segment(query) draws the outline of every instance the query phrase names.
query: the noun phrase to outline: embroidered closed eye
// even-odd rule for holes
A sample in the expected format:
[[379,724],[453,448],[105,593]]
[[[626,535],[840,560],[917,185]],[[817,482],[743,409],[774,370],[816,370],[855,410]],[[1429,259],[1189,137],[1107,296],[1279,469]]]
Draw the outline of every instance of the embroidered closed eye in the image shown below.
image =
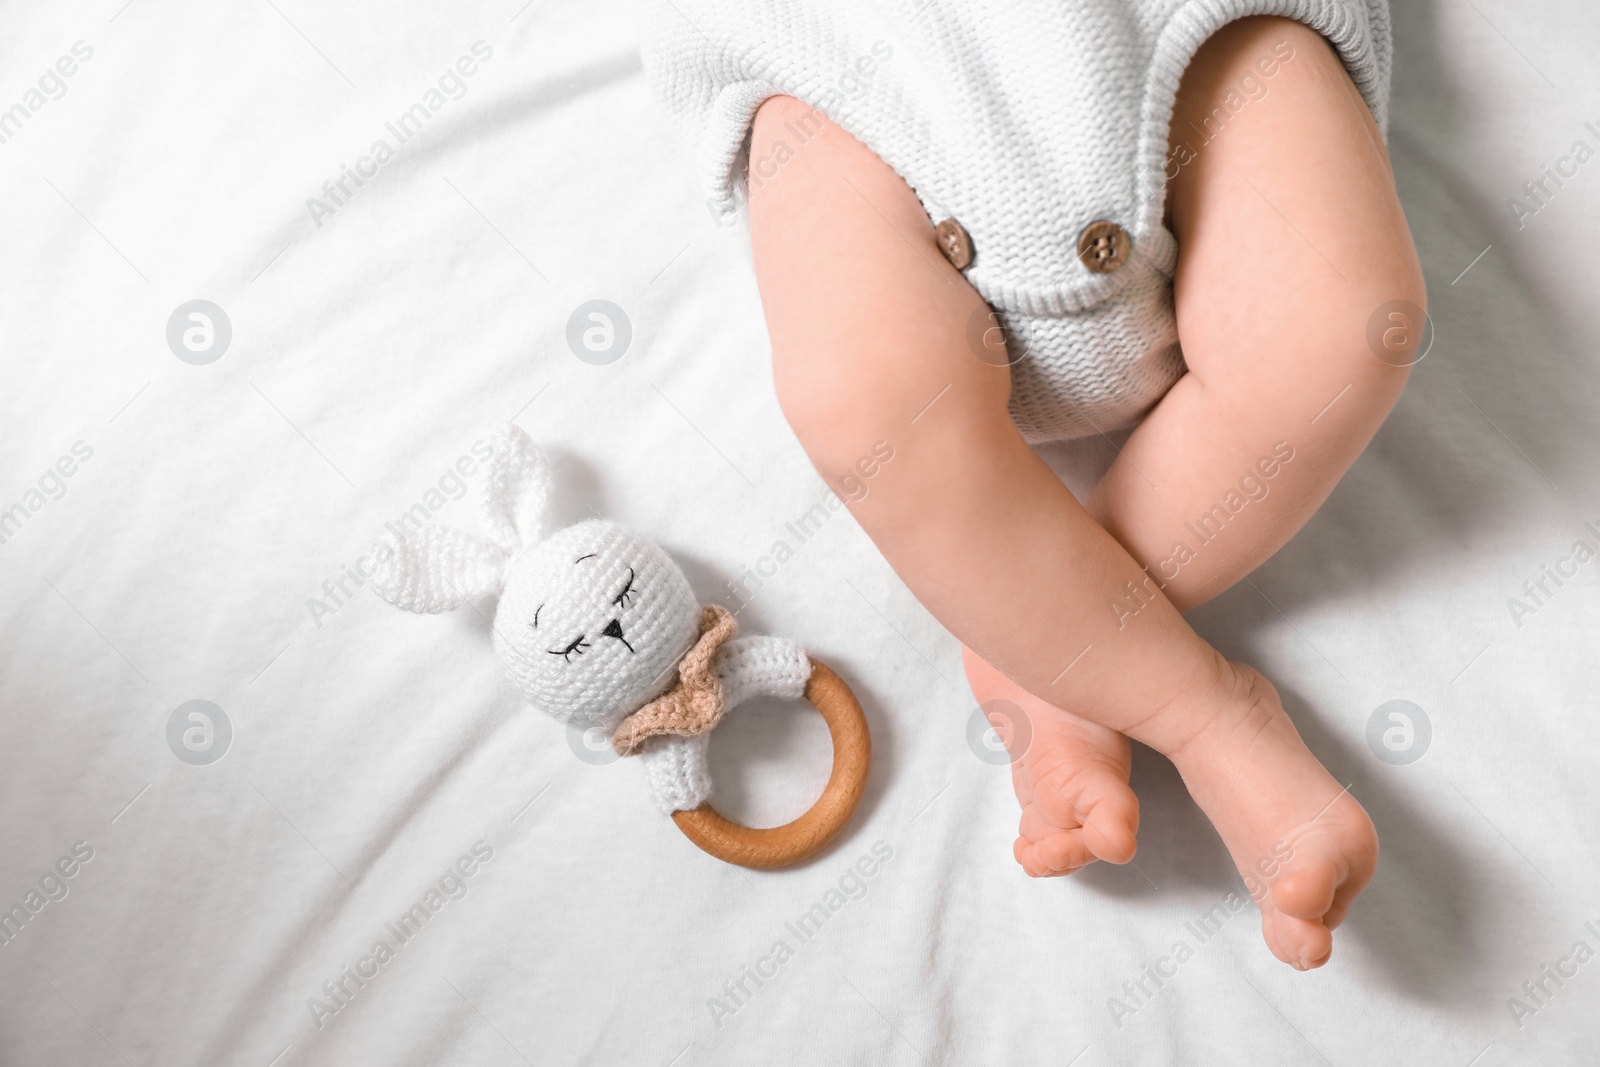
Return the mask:
[[562,649],[547,650],[548,654],[563,656],[564,661],[570,662],[570,656],[574,653],[582,655],[590,644],[582,634],[572,641],[569,645]]
[[612,600],[612,604],[626,608],[630,602],[629,598],[638,596],[637,591],[633,588],[635,575],[634,570],[630,566],[627,582],[621,592]]

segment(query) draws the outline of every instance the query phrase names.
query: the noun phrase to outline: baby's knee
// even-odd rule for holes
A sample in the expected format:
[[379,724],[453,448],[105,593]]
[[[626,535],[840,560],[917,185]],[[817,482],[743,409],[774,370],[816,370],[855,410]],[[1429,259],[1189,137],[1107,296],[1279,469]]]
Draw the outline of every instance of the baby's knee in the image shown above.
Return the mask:
[[1410,369],[1426,355],[1432,340],[1426,284],[1411,237],[1402,223],[1396,228],[1373,224],[1374,220],[1355,220],[1368,223],[1369,234],[1362,240],[1364,255],[1346,286],[1328,286],[1321,298],[1325,306],[1321,316],[1328,325],[1326,340],[1316,347],[1314,357],[1338,366],[1350,381],[1392,401],[1408,379]]

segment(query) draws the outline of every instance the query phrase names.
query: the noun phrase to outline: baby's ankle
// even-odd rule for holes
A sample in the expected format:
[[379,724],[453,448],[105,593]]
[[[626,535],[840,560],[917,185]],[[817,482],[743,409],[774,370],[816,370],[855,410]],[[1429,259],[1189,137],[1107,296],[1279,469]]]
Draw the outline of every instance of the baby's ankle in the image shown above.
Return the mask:
[[1155,712],[1131,736],[1162,753],[1182,770],[1185,764],[1204,757],[1218,742],[1244,728],[1259,728],[1271,721],[1278,706],[1272,684],[1252,668],[1231,661],[1209,647],[1208,654],[1177,690],[1177,695]]

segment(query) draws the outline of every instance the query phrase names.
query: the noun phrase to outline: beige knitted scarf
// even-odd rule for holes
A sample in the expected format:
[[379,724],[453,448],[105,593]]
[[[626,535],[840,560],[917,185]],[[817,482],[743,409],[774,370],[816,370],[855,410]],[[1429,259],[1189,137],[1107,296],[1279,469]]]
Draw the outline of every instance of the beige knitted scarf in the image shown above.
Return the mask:
[[678,678],[666,692],[623,719],[612,736],[613,746],[620,756],[635,755],[648,738],[663,735],[692,736],[710,731],[726,711],[722,684],[712,671],[711,661],[717,649],[734,635],[737,625],[729,610],[719,605],[711,604],[702,606],[697,640],[678,664]]

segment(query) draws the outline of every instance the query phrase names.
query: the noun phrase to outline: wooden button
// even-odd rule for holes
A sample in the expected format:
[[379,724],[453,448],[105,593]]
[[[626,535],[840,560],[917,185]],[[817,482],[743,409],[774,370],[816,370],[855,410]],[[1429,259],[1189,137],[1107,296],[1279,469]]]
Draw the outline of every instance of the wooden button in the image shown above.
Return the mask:
[[936,224],[936,238],[940,251],[956,269],[963,270],[972,262],[973,250],[970,237],[962,225],[953,218],[948,218]]
[[1085,228],[1080,237],[1078,254],[1087,269],[1094,273],[1107,274],[1119,270],[1128,260],[1131,250],[1131,239],[1125,230],[1115,223],[1107,221],[1097,221]]

